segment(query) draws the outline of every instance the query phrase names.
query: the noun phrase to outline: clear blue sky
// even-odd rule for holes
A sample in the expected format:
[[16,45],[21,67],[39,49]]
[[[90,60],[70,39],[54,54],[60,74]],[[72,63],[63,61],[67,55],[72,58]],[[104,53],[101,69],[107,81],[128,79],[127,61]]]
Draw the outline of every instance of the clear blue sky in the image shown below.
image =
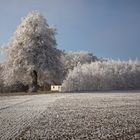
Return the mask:
[[[99,57],[103,57],[116,59],[120,58],[121,59],[126,60],[130,58],[134,59],[136,58],[140,59],[140,0],[0,0],[0,45],[7,43],[10,38],[18,25],[19,25],[22,17],[26,16],[29,12],[33,10],[37,10],[41,12],[45,17],[50,25],[55,25],[58,33],[56,37],[58,45],[57,47],[64,50],[69,51],[74,51],[85,50],[93,53]],[[4,56],[0,55],[1,62]]]

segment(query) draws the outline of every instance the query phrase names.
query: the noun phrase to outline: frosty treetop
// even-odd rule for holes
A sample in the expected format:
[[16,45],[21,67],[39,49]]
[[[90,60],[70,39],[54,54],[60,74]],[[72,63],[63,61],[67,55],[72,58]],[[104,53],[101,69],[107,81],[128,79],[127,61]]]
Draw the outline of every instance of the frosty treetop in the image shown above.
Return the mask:
[[29,75],[30,71],[34,70],[37,71],[39,78],[41,79],[42,72],[43,73],[45,73],[49,80],[53,77],[59,78],[58,77],[53,75],[59,71],[61,65],[60,64],[59,58],[61,53],[58,49],[55,48],[56,44],[56,41],[54,36],[55,34],[55,30],[54,28],[50,28],[46,21],[46,20],[39,12],[35,11],[33,11],[26,16],[28,17],[23,18],[21,23],[17,28],[17,29],[9,43],[8,43],[6,51],[7,55],[7,58],[4,64],[4,68],[3,75],[6,84],[11,84],[17,81],[20,81],[24,83],[28,83],[31,81],[31,77]]

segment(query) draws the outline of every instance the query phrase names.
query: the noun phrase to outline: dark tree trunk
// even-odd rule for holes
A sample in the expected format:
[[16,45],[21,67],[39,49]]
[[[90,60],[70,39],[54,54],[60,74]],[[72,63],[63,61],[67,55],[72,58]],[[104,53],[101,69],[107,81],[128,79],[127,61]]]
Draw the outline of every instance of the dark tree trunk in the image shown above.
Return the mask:
[[32,72],[31,70],[30,76],[31,74],[32,81],[31,85],[29,87],[29,92],[37,92],[38,88],[37,81],[37,73],[34,69]]

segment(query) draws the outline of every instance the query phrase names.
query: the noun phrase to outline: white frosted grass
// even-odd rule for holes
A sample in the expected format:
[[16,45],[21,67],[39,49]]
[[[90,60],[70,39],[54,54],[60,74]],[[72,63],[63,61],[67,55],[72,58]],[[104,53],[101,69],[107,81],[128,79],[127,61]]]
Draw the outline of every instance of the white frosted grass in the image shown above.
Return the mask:
[[[46,110],[50,103],[55,101],[56,99],[63,98],[60,96],[59,98],[58,95],[45,95],[37,96],[39,95],[35,95],[33,96],[16,96],[16,99],[11,96],[6,98],[4,97],[0,97],[0,108],[3,108],[1,109],[0,110],[0,139],[4,139],[13,138],[20,134],[28,126],[37,118],[39,117],[41,113],[42,113]],[[2,99],[3,98],[5,99]]]
[[[48,139],[52,140],[57,139],[72,139],[76,140],[81,139],[83,140],[86,139],[115,140],[113,139],[122,140],[130,139],[133,140],[139,140],[140,136],[140,92],[136,93],[128,91],[128,93],[123,91],[124,92],[106,93],[84,93],[56,94],[44,95],[22,96],[16,97],[15,103],[19,103],[17,99],[21,100],[21,104],[13,105],[13,103],[11,107],[4,109],[0,111],[0,139],[7,139],[12,138],[32,140],[37,139]],[[21,98],[27,100],[27,102],[22,102]],[[14,97],[9,97],[9,101],[14,99]],[[5,105],[7,101],[8,103],[8,98],[5,98]],[[0,101],[4,100],[4,98],[0,100]]]

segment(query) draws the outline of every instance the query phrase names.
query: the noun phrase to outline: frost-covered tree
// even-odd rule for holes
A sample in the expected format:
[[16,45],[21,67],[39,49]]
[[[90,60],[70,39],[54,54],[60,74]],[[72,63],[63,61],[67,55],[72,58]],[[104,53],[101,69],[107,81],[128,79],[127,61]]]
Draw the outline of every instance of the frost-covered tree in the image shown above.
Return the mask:
[[128,60],[130,61],[115,61],[111,60],[107,61],[102,61],[104,62],[98,61],[97,61],[90,64],[77,65],[79,66],[75,67],[73,71],[70,71],[67,77],[64,81],[62,85],[63,89],[63,91],[86,91],[101,90],[105,90],[124,89],[140,89],[140,61],[136,60],[137,61]]
[[23,18],[21,23],[17,28],[13,36],[10,41],[7,45],[6,52],[7,56],[6,60],[3,65],[4,69],[3,74],[4,81],[6,85],[14,84],[14,83],[18,81],[23,83],[32,85],[32,91],[36,91],[37,89],[37,82],[42,83],[45,77],[48,82],[56,81],[60,81],[61,64],[60,58],[61,54],[61,51],[56,48],[55,29],[50,27],[47,23],[45,18],[38,12],[34,11],[30,13],[24,18]]
[[98,58],[94,55],[92,54],[94,53],[90,53],[85,51],[80,51],[78,52],[64,52],[61,58],[64,68],[63,71],[64,69],[64,75],[67,75],[68,72],[74,69],[74,67],[78,66],[80,64],[90,63],[98,60]]

